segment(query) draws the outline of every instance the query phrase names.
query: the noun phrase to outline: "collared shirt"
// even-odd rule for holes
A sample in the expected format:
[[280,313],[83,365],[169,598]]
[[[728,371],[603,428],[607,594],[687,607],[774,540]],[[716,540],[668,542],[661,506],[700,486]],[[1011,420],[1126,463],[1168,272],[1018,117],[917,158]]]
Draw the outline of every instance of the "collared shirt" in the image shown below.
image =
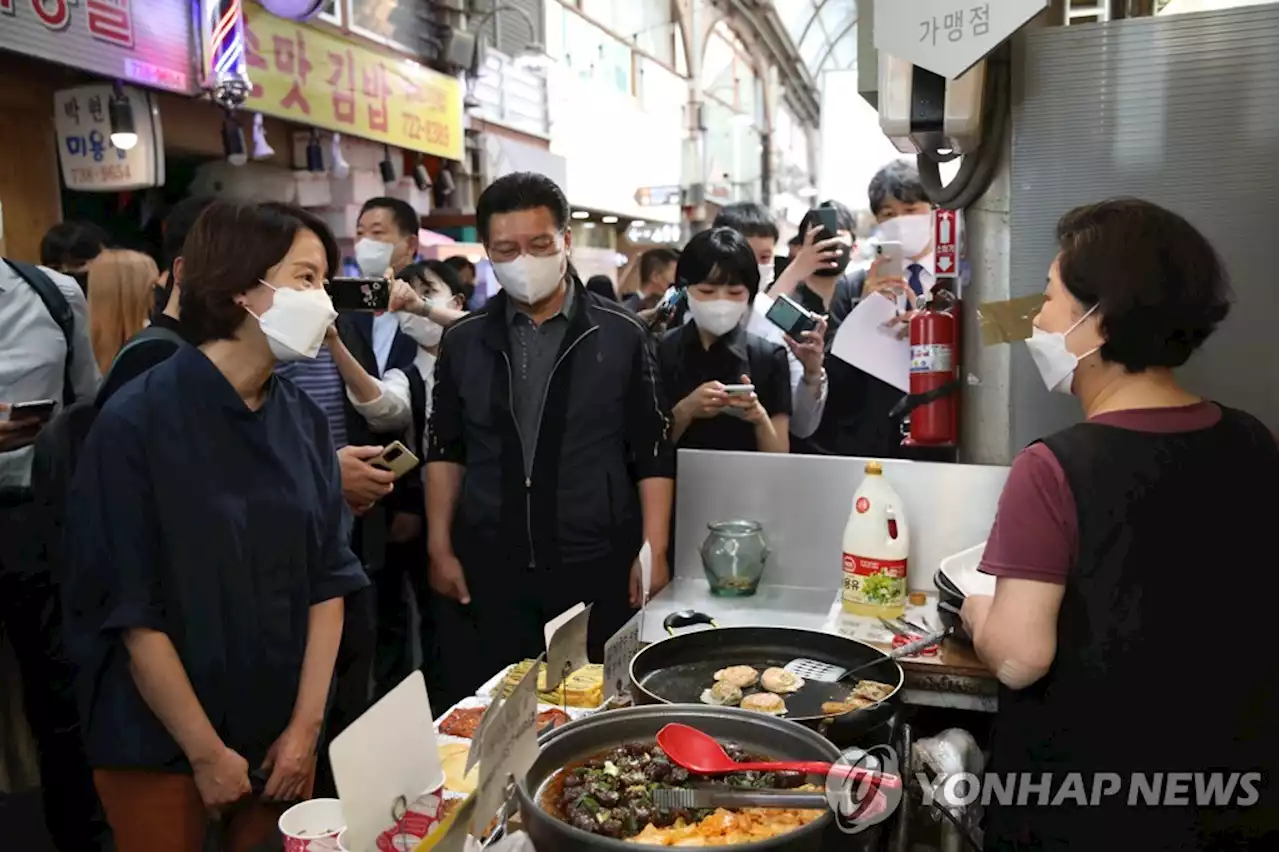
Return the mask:
[[508,298],[506,307],[511,363],[511,392],[514,416],[518,426],[523,452],[526,477],[531,476],[546,390],[568,327],[574,301],[574,289],[572,284],[565,286],[563,304],[558,312],[537,325]]
[[[62,404],[68,349],[68,340],[38,293],[4,262],[0,260],[0,402],[11,403],[51,399]],[[92,399],[101,380],[88,333],[86,300],[82,290],[72,277],[41,267],[68,302],[72,310],[74,343],[71,349],[70,376],[76,400]],[[28,447],[0,454],[0,488],[26,488],[29,484],[33,447]]]
[[[761,404],[769,415],[790,414],[792,397],[785,348],[765,340],[739,327],[714,341],[709,348],[703,346],[695,323],[687,323],[667,333],[658,348],[660,374],[670,402],[673,406],[706,382],[717,381],[727,385],[742,383],[742,375],[749,375]],[[743,451],[756,451],[758,447],[754,426],[741,418],[726,413],[709,418],[694,419],[677,442],[678,448]],[[753,348],[759,353],[753,363],[749,351]]]
[[198,700],[221,739],[256,767],[288,724],[296,698],[307,641],[310,607],[367,586],[367,577],[348,544],[351,522],[343,497],[337,457],[324,414],[294,384],[277,376],[271,380],[263,406],[252,412],[224,376],[198,348],[188,346],[119,391],[100,412],[83,448],[68,496],[77,520],[65,529],[66,579],[62,587],[67,648],[79,671],[78,687],[86,748],[92,766],[190,771],[180,747],[144,702],[131,675],[121,633],[135,627],[163,632],[171,639]]
[[348,445],[345,403],[346,398],[345,385],[327,345],[322,345],[314,359],[305,359],[279,364],[276,369],[277,374],[289,379],[309,396],[323,411],[330,427],[334,444],[338,450]]

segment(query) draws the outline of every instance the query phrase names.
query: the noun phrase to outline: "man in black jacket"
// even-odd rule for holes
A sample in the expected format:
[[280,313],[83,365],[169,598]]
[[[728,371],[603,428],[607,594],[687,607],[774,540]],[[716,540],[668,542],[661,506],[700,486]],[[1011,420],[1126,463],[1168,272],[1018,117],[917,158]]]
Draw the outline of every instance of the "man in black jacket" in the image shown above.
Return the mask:
[[605,640],[624,623],[642,599],[636,557],[645,539],[653,550],[653,594],[668,582],[667,553],[674,469],[669,420],[645,328],[627,311],[588,292],[568,269],[570,207],[560,188],[543,175],[515,172],[489,185],[477,203],[477,226],[503,290],[478,311],[447,329],[437,366],[427,457],[427,500],[431,586],[438,593],[437,634],[449,647],[440,655],[448,695],[435,697],[447,703],[470,693],[504,664],[539,655],[544,646],[543,624],[580,600],[593,604],[589,641],[592,659],[600,661]]

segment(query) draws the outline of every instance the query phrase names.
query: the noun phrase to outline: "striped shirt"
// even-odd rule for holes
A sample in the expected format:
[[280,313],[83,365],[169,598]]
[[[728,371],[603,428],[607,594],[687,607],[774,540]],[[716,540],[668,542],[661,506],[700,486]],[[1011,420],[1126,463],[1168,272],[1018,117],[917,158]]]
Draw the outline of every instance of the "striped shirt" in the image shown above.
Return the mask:
[[307,359],[284,363],[277,366],[277,374],[290,380],[309,396],[323,410],[330,425],[335,448],[340,449],[348,444],[345,407],[346,401],[345,386],[328,346],[321,346],[315,359]]

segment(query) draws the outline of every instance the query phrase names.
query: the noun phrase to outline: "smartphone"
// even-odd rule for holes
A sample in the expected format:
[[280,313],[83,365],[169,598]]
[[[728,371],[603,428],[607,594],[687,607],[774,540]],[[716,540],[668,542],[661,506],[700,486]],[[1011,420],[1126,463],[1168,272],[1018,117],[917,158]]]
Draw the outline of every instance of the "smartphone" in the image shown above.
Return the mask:
[[386,311],[389,306],[391,286],[389,281],[383,278],[345,277],[335,277],[330,279],[326,287],[336,311],[343,312],[375,312]]
[[795,341],[803,342],[802,333],[816,329],[818,322],[817,316],[800,305],[786,295],[778,295],[766,314],[766,319],[772,323]]
[[373,467],[392,472],[398,479],[418,466],[421,461],[398,440],[385,447],[380,455],[368,463]]
[[744,396],[749,395],[754,392],[755,388],[753,384],[738,384],[734,385],[726,385],[723,392],[729,396]]
[[901,242],[880,242],[875,245],[875,255],[877,259],[884,259],[879,268],[879,273],[882,277],[899,278],[904,278],[905,272],[903,249]]
[[822,231],[814,238],[816,243],[836,237],[839,229],[837,213],[835,208],[828,207],[812,208],[810,214],[810,220],[821,227]]
[[56,407],[56,401],[49,399],[43,399],[10,404],[8,415],[8,421],[38,421],[42,423],[47,422],[52,416]]
[[794,259],[789,255],[782,256],[775,256],[773,263],[774,267],[774,281],[776,282]]

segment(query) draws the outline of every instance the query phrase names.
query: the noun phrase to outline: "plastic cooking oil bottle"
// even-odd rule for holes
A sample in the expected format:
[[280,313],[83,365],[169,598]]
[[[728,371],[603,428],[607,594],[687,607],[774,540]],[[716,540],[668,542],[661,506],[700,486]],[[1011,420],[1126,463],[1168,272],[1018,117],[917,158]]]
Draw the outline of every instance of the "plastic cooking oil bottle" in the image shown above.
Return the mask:
[[896,618],[904,613],[907,594],[907,574],[909,543],[907,520],[901,499],[885,478],[880,463],[873,461],[866,464],[864,480],[854,495],[852,510],[843,535],[843,608],[846,613],[862,616]]

